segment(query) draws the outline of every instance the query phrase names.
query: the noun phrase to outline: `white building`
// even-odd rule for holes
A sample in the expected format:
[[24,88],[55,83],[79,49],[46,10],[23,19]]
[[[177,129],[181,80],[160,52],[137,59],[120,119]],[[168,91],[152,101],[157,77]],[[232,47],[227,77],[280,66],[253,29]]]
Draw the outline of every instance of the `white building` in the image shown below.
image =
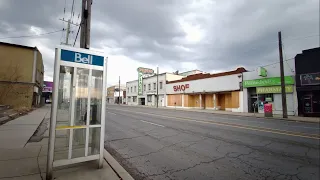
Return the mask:
[[[127,103],[129,105],[139,105],[156,106],[157,94],[157,75],[154,75],[149,77],[143,78],[143,92],[140,96],[138,93],[138,80],[132,81],[126,83],[127,91],[126,89]],[[171,81],[180,79],[184,77],[185,76],[178,75],[171,73],[163,73],[158,75],[159,82],[158,87],[159,85],[158,94],[159,95],[158,102],[158,106],[165,106],[166,102],[165,103],[166,85],[166,81]]]
[[[262,68],[257,68],[253,71],[243,73],[243,84],[244,112],[255,112],[264,113],[264,103],[272,104],[273,114],[282,114],[282,101],[281,92],[280,69],[280,63],[276,63],[271,65],[265,66]],[[297,115],[298,104],[297,99],[297,95],[295,83],[294,78],[295,80],[295,65],[294,60],[289,60],[284,62],[284,70],[286,89],[286,93],[287,107],[288,115]],[[268,71],[264,74],[260,72]],[[257,103],[258,107],[253,105]]]
[[213,74],[208,73],[204,74],[199,74],[191,75],[176,81],[167,82],[166,87],[166,107],[187,108],[212,109],[217,110],[223,110],[235,112],[243,112],[243,94],[241,90],[242,73],[246,71],[244,68],[238,68],[237,70]]
[[197,70],[185,71],[187,72],[178,73],[178,75],[185,76],[187,76],[197,74],[203,73],[205,72],[195,69]]

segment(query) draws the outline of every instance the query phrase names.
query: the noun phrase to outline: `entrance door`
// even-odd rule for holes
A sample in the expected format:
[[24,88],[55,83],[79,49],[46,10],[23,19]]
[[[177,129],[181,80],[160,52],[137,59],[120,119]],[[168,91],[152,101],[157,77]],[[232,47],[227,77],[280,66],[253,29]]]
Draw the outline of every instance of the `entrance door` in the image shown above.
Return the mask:
[[312,96],[304,96],[303,101],[303,112],[306,113],[310,113],[314,112],[312,110]]
[[204,94],[200,95],[202,96],[202,105],[201,105],[203,109],[206,109],[206,95]]
[[58,154],[55,148],[55,153],[53,166],[67,165],[67,164],[78,161],[85,161],[99,159],[100,155],[101,119],[102,102],[103,80],[103,71],[97,70],[73,67],[61,66],[59,86],[58,94],[59,104],[57,108],[57,115],[56,136],[66,136],[68,140],[66,146],[68,150],[68,153],[64,155]]
[[145,105],[145,98],[140,98],[141,102],[141,105]]

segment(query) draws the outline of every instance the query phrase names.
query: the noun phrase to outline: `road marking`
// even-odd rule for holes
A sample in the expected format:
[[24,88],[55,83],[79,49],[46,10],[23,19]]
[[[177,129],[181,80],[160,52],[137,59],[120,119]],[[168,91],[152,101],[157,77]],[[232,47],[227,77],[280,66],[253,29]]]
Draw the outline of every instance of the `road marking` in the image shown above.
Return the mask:
[[146,121],[142,120],[139,121],[146,123],[147,123],[161,127],[165,127],[165,126],[158,124]]
[[194,122],[202,123],[207,124],[212,124],[222,126],[232,127],[242,129],[252,130],[254,131],[267,132],[275,134],[279,134],[283,135],[299,137],[313,139],[320,140],[320,136],[316,134],[308,134],[283,130],[278,129],[266,128],[244,125],[228,123],[220,122],[216,122],[204,120],[194,120],[190,118],[178,117],[168,116],[155,114],[142,112],[136,111],[123,110],[117,109],[113,109],[116,110],[130,112],[138,114],[144,114],[148,115],[161,117],[174,119],[187,121]]

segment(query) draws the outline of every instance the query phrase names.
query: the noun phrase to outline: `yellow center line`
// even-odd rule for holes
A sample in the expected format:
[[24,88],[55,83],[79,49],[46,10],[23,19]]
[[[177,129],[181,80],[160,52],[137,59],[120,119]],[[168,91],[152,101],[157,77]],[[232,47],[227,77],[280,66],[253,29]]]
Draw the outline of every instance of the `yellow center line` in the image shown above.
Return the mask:
[[275,134],[278,134],[290,136],[300,137],[312,139],[320,140],[320,136],[316,134],[308,134],[283,130],[278,129],[266,128],[244,125],[228,123],[220,122],[216,122],[204,120],[196,120],[189,118],[182,117],[178,117],[162,115],[155,114],[142,112],[137,111],[133,111],[116,109],[112,109],[108,108],[108,109],[113,110],[117,110],[121,111],[130,112],[138,114],[143,114],[161,117],[174,119],[187,121],[191,122],[195,122],[207,124],[212,124],[222,126],[232,127],[242,129],[252,130],[254,131],[267,132]]

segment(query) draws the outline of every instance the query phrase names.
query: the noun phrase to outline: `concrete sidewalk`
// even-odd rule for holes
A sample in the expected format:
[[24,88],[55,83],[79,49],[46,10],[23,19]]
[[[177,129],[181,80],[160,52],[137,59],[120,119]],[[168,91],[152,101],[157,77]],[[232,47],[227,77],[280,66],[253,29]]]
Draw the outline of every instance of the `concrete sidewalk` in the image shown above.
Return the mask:
[[33,134],[36,130],[43,119],[48,112],[49,108],[47,107],[43,107],[45,108],[40,108],[27,114],[27,115],[19,117],[0,126],[0,144],[6,148],[10,149],[15,148],[23,148],[27,143],[29,139]]
[[[278,119],[292,121],[308,122],[315,123],[320,123],[320,118],[318,117],[308,117],[292,116],[288,116],[288,118],[283,118],[282,115],[272,115],[275,117],[264,117],[264,114],[260,113],[255,113],[237,112],[223,111],[219,110],[201,109],[186,108],[182,108],[162,107],[159,106],[159,108],[164,109],[179,110],[184,111],[199,112],[215,114],[228,115],[238,116],[249,117],[253,117],[269,119]],[[152,108],[157,108],[154,106],[145,106],[139,105],[139,107]],[[127,105],[122,105],[125,106],[129,106]]]
[[[50,113],[50,106],[46,106],[36,110],[24,116],[18,118],[4,125],[0,126],[1,139],[0,156],[0,180],[42,180],[46,179],[46,166],[47,156],[48,140],[49,138],[47,129],[49,125]],[[124,179],[133,179],[111,156],[107,156],[109,162],[105,161],[102,169],[98,169],[98,164],[96,161],[81,163],[79,164],[55,168],[53,173],[54,179],[64,180],[81,179],[85,180],[89,179],[96,180],[117,180],[121,178]],[[68,151],[67,140],[67,136],[62,134],[62,135],[57,136],[55,150],[55,159],[67,157]],[[38,132],[42,132],[41,134],[42,138],[29,138],[38,134]],[[75,152],[84,149],[81,147],[73,147]],[[33,139],[41,140],[38,142],[29,142]],[[110,164],[116,167],[111,168]],[[113,169],[118,169],[119,173]],[[40,130],[45,126],[45,129]],[[109,154],[106,151],[105,154]]]

